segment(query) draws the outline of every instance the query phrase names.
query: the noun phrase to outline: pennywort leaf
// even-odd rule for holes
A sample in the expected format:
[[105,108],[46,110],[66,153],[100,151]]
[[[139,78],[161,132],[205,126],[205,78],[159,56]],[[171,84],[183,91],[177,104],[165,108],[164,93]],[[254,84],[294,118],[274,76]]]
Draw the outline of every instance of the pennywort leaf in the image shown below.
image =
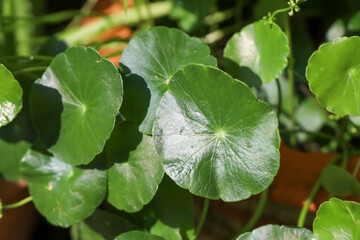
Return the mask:
[[[186,64],[193,63],[200,63],[205,65],[216,66],[216,59],[210,55],[210,49],[198,39],[189,36],[180,30],[176,29],[171,29],[164,27],[155,27],[149,30],[141,32],[134,37],[124,51],[120,60],[120,64],[123,69],[123,76],[125,80],[136,81],[140,78],[145,81],[151,93],[151,97],[148,103],[148,108],[144,119],[141,119],[140,131],[146,134],[151,134],[156,111],[162,97],[167,90],[169,81],[176,71],[183,68]],[[135,121],[134,120],[127,117],[133,114],[125,111],[121,111],[127,120]],[[139,99],[135,99],[128,102],[135,102]]]
[[122,82],[121,77],[114,65],[109,61],[103,58],[93,48],[77,47],[73,47],[55,57],[41,79],[37,80],[34,86],[31,97],[31,112],[34,124],[42,140],[47,148],[57,159],[74,165],[87,164],[93,160],[96,155],[102,151],[106,140],[109,138],[115,123],[115,118],[118,113],[122,100]]
[[153,134],[157,151],[164,159],[162,163],[165,171],[179,186],[189,189],[191,193],[211,199],[221,199],[225,201],[236,201],[250,197],[265,190],[273,180],[279,168],[279,138],[276,115],[268,104],[257,100],[250,88],[218,69],[196,64],[190,64],[178,72],[171,78],[168,91],[161,100],[157,113],[157,118],[154,125]]

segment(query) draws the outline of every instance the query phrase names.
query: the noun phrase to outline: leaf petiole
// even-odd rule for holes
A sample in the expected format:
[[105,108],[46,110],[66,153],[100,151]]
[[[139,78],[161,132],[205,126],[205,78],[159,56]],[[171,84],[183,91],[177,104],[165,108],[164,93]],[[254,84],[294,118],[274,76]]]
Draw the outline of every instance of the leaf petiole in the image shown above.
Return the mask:
[[15,203],[6,205],[3,206],[3,209],[11,209],[15,208],[20,207],[32,201],[33,197],[32,199],[32,196],[30,196],[26,198]]

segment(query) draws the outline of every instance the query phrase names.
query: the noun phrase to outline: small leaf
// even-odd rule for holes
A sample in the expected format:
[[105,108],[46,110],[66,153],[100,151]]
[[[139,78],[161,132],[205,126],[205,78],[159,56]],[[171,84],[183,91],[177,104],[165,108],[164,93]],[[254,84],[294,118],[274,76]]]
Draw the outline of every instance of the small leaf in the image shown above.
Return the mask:
[[137,125],[129,122],[122,122],[118,121],[109,140],[106,144],[105,150],[108,158],[112,165],[108,170],[108,201],[114,206],[120,210],[124,210],[128,212],[134,212],[138,211],[154,197],[162,178],[164,172],[161,165],[161,159],[156,153],[152,137],[139,133]]
[[339,38],[333,42],[324,44],[310,57],[307,68],[306,75],[309,82],[310,90],[314,93],[320,104],[327,108],[330,111],[340,116],[348,115],[356,116],[360,115],[360,92],[358,88],[360,81],[360,37],[352,37],[350,38]]
[[337,19],[329,28],[326,33],[326,40],[330,42],[335,40],[335,39],[339,37],[343,37],[345,35],[346,31],[346,29],[344,21],[341,19]]
[[336,239],[347,240],[360,239],[360,204],[355,202],[347,201],[343,201],[333,197],[330,201],[323,203],[319,208],[316,215],[317,215],[313,223],[314,236],[316,240],[323,240]]
[[[209,47],[202,43],[200,39],[192,37],[177,29],[171,29],[164,27],[155,27],[149,30],[141,32],[134,37],[129,43],[122,54],[120,61],[120,65],[123,69],[123,75],[124,79],[128,78],[136,80],[141,78],[146,82],[151,93],[151,97],[145,119],[141,119],[140,131],[146,134],[151,134],[156,111],[159,103],[162,97],[168,88],[168,83],[176,71],[183,68],[186,64],[193,63],[199,63],[207,65],[216,66],[217,63],[215,58],[211,56]],[[134,114],[122,111],[122,113],[128,121],[134,121],[127,116]],[[139,99],[135,99],[129,102],[135,102]]]
[[193,194],[212,199],[221,199],[225,201],[240,201],[265,190],[273,180],[279,168],[279,138],[276,115],[268,104],[257,100],[250,88],[218,69],[201,65],[190,64],[175,74],[169,83],[169,90],[164,96],[159,106],[153,132],[156,148],[160,156],[164,157],[163,164],[165,172],[180,186],[189,190]]
[[194,221],[193,196],[187,191],[179,187],[168,177],[165,175],[155,196],[152,201],[139,212],[130,214],[127,214],[128,219],[137,224],[147,229],[152,233],[162,236],[166,239],[169,239],[165,236],[169,236],[174,238],[178,237],[180,231],[181,239],[188,240],[195,240]]
[[180,233],[180,229],[171,227],[163,223],[162,221],[158,220],[157,220],[155,224],[152,227],[150,231],[151,234],[157,235],[162,237],[167,240],[182,240],[181,234]]
[[22,96],[23,92],[21,87],[12,74],[4,65],[0,64],[0,127],[5,126],[15,118],[22,108]]
[[[256,74],[258,75],[263,83],[267,83],[278,78],[287,65],[287,57],[290,51],[288,41],[286,36],[282,31],[279,26],[274,23],[270,25],[267,21],[261,20],[245,27],[239,32],[234,34],[226,45],[224,52],[224,57],[227,59],[239,65],[239,67],[246,67],[252,70]],[[239,80],[243,80],[243,76],[239,76]]]
[[313,234],[310,230],[303,228],[289,227],[285,226],[273,225],[265,225],[254,230],[250,233],[245,233],[238,237],[237,240],[311,240],[313,235]]
[[107,180],[105,171],[96,168],[92,169],[83,167],[74,167],[53,157],[47,156],[33,150],[29,150],[22,160],[20,165],[22,174],[28,182],[29,186],[29,190],[36,208],[41,214],[45,216],[50,223],[63,227],[67,227],[82,220],[91,215],[100,204],[104,198],[106,193],[106,186]]
[[114,239],[116,240],[153,240],[165,240],[165,239],[159,236],[147,233],[148,232],[138,231],[132,231],[121,234]]
[[334,165],[330,165],[323,169],[321,176],[321,180],[323,185],[328,192],[333,196],[346,197],[346,196],[359,195],[360,197],[360,184],[355,177],[349,174],[345,169]]
[[94,49],[82,47],[73,47],[55,57],[41,79],[38,80],[34,86],[31,98],[31,111],[34,124],[41,139],[50,152],[59,160],[75,165],[87,164],[93,160],[96,155],[102,151],[106,140],[109,138],[115,123],[115,118],[118,113],[122,100],[122,82],[120,74],[113,64],[99,55]]
[[98,208],[90,217],[83,221],[72,226],[71,231],[71,235],[74,240],[80,239],[89,240],[112,240],[121,233],[126,232],[140,228],[138,227],[128,221],[128,220],[121,217],[105,211]]
[[348,26],[349,31],[360,31],[360,11],[358,11],[350,20],[348,23],[347,28]]

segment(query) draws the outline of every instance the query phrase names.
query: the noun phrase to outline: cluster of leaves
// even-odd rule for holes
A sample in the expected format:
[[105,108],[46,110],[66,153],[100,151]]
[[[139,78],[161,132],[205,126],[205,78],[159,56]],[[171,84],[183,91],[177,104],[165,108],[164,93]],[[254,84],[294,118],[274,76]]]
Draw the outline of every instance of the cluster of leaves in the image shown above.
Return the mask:
[[[217,59],[210,55],[210,49],[200,39],[189,36],[181,30],[164,27],[155,27],[139,33],[129,42],[122,55],[119,69],[90,47],[71,47],[54,58],[40,78],[33,82],[17,81],[14,76],[4,65],[0,65],[0,135],[6,139],[0,138],[0,156],[5,156],[0,163],[0,171],[7,180],[26,179],[36,209],[53,225],[71,228],[73,239],[195,239],[197,234],[194,229],[191,193],[209,199],[221,199],[228,202],[244,200],[267,189],[278,172],[280,153],[279,119],[269,104],[258,99],[249,86],[254,86],[254,78],[262,84],[270,83],[279,78],[289,63],[288,58],[291,51],[288,37],[272,19],[264,19],[246,26],[228,41],[224,53],[226,72],[218,68]],[[324,108],[339,116],[360,116],[358,84],[360,80],[360,37],[342,37],[321,46],[309,59],[306,74],[310,89]],[[334,198],[319,207],[312,231],[306,229],[272,225],[265,226],[239,236],[238,239],[333,239],[359,239],[360,204]],[[325,168],[322,177],[323,185],[336,196],[360,191],[359,183],[342,168],[332,165]],[[340,191],[329,178],[335,171],[338,176],[342,170],[342,182],[348,181],[349,190]],[[178,10],[173,13],[175,17],[187,17],[188,12]],[[191,27],[195,27],[196,20],[192,20]],[[186,28],[188,23],[181,23]]]

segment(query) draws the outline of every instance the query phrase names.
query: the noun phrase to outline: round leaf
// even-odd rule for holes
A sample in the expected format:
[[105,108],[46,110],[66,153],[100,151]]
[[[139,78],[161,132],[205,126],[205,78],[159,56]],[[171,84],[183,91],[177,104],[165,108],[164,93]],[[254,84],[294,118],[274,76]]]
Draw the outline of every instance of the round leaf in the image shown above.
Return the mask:
[[227,60],[235,63],[242,67],[250,68],[254,73],[258,75],[263,83],[267,83],[279,77],[280,75],[287,65],[287,57],[290,51],[287,38],[278,25],[274,23],[270,25],[267,21],[261,20],[245,27],[239,32],[234,34],[226,45],[224,52],[224,56]]
[[156,235],[150,234],[146,232],[140,231],[134,230],[136,231],[132,231],[124,233],[116,237],[115,240],[152,240],[163,240],[165,239],[161,237]]
[[106,172],[95,168],[94,169],[86,168],[74,167],[55,158],[47,156],[35,151],[29,150],[21,162],[21,170],[22,174],[29,183],[29,190],[38,211],[47,218],[50,223],[63,227],[67,227],[82,220],[91,215],[100,204],[104,198],[106,193],[106,182],[107,184]]
[[237,240],[311,240],[313,235],[313,234],[310,230],[302,228],[289,227],[276,225],[267,225],[258,228],[254,230],[250,233],[245,233],[238,237]]
[[316,240],[323,240],[336,239],[347,240],[360,239],[360,204],[355,202],[347,201],[343,201],[337,198],[333,198],[329,201],[324,203],[320,206],[315,219],[313,225],[314,236]]
[[126,219],[103,210],[97,209],[90,217],[83,221],[72,226],[71,233],[72,239],[97,240],[112,240],[121,233],[126,232],[140,228],[131,223]]
[[345,197],[346,196],[356,195],[360,196],[360,184],[356,178],[351,175],[348,171],[341,167],[333,165],[330,165],[323,169],[321,176],[321,181],[325,189],[333,196]]
[[22,96],[23,92],[21,87],[15,79],[11,73],[4,65],[0,64],[0,127],[4,126],[13,120],[22,108]]
[[199,65],[191,64],[176,73],[169,84],[169,92],[165,94],[159,106],[153,132],[156,148],[160,156],[164,157],[163,166],[165,171],[179,186],[189,189],[191,193],[208,198],[215,199],[221,198],[225,201],[239,201],[261,192],[269,186],[277,172],[279,167],[279,138],[276,115],[268,104],[257,100],[250,88],[218,69]]
[[307,78],[309,82],[310,90],[314,93],[320,104],[327,108],[330,111],[340,116],[343,116],[349,114],[355,116],[360,115],[360,92],[358,86],[360,83],[360,37],[353,37],[349,38],[339,38],[333,42],[324,44],[310,57],[306,73]]
[[111,137],[107,143],[105,149],[108,160],[111,160],[112,165],[108,170],[108,201],[114,206],[120,210],[124,210],[128,212],[134,212],[138,211],[154,197],[162,178],[164,172],[161,165],[161,158],[157,155],[152,138],[146,135],[139,133],[137,125],[129,122],[117,122]]
[[115,119],[121,104],[122,98],[122,82],[121,77],[114,65],[110,62],[102,57],[94,50],[90,48],[80,47],[69,48],[65,53],[60,54],[53,60],[41,79],[36,82],[31,97],[31,111],[34,124],[41,138],[50,151],[59,160],[75,165],[86,164],[92,161],[97,154],[101,152],[114,127]]
[[[197,38],[190,37],[183,32],[177,29],[171,29],[164,27],[155,27],[147,31],[144,31],[138,34],[131,40],[121,56],[120,63],[123,69],[124,78],[128,78],[135,79],[140,77],[145,80],[151,92],[151,97],[146,116],[140,126],[140,131],[146,134],[151,134],[156,111],[159,103],[162,97],[168,88],[167,84],[176,71],[182,68],[189,63],[200,63],[206,65],[216,66],[216,59],[210,55],[210,49]],[[127,112],[122,112],[127,120],[132,120],[127,117]]]

